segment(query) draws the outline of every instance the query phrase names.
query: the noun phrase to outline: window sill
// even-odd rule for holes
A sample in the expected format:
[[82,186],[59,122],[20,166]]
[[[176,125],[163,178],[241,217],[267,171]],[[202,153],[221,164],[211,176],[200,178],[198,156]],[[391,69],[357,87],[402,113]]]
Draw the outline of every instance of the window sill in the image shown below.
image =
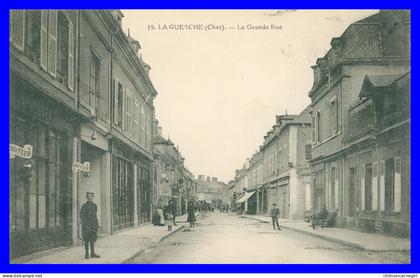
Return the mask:
[[340,134],[341,136],[341,131],[339,131],[337,132],[332,135],[331,135],[327,138],[320,142],[315,143],[314,146],[315,147],[317,147],[323,144],[328,142],[333,139],[339,136]]

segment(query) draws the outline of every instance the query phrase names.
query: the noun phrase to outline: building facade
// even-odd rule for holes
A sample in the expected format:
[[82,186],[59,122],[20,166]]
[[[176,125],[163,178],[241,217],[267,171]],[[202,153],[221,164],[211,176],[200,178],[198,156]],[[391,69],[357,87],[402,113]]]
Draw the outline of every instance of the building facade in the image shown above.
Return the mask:
[[[409,70],[410,50],[410,22],[409,11],[380,11],[379,13],[351,24],[339,38],[333,38],[331,42],[331,48],[325,56],[318,59],[316,65],[312,67],[314,71],[314,84],[308,95],[311,99],[312,135],[312,206],[314,212],[318,212],[324,203],[330,211],[338,210],[338,225],[351,228],[358,227],[356,212],[360,210],[361,200],[360,190],[361,178],[366,174],[365,170],[348,167],[352,159],[346,156],[347,141],[351,142],[350,129],[354,127],[351,118],[356,116],[358,110],[364,110],[364,104],[358,104],[360,91],[366,75],[401,75]],[[376,191],[377,176],[373,181],[373,190]],[[371,173],[370,165],[368,169],[369,178]],[[374,207],[378,204],[373,203]]]
[[280,217],[290,219],[302,219],[310,213],[311,208],[307,201],[310,197],[310,170],[308,162],[310,151],[310,126],[309,107],[297,115],[281,115],[276,117],[276,124],[271,131],[269,131],[265,137],[265,141],[261,148],[262,158],[263,184],[262,188],[258,191],[257,199],[262,202],[260,213],[267,213],[272,204],[276,203],[280,211]]
[[[151,188],[153,98],[157,95],[148,77],[149,66],[142,61],[136,42],[121,30],[122,13],[116,10],[15,10],[11,13],[10,52],[10,106],[11,110],[10,125],[11,162],[10,173],[10,211],[11,257],[14,258],[39,251],[65,245],[79,244],[81,231],[79,216],[80,208],[85,201],[85,191],[95,192],[95,202],[98,206],[99,233],[109,233],[150,220]],[[31,155],[27,157],[14,156],[12,150],[30,145]]]
[[367,75],[364,79],[358,102],[349,109],[349,120],[348,129],[344,136],[345,152],[345,179],[353,195],[348,204],[350,213],[354,218],[354,228],[369,232],[378,232],[401,236],[409,236],[410,230],[410,112],[410,72],[400,75]]

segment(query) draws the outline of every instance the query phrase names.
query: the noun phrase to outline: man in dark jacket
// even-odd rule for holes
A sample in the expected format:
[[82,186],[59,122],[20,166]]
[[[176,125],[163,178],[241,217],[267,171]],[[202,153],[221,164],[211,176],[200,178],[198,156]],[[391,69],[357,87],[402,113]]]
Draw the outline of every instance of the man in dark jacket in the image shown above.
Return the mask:
[[273,206],[271,210],[270,217],[271,215],[272,219],[273,228],[275,231],[275,225],[277,226],[278,230],[281,230],[279,226],[279,222],[278,218],[280,213],[278,208],[277,208],[275,203],[271,206]]
[[96,240],[97,236],[98,227],[97,210],[97,205],[93,202],[94,194],[93,192],[86,192],[86,197],[87,201],[81,208],[80,214],[82,229],[82,237],[84,241],[85,251],[85,259],[89,259],[89,244],[91,250],[90,254],[90,258],[99,258],[100,256],[95,253],[94,248],[94,244]]

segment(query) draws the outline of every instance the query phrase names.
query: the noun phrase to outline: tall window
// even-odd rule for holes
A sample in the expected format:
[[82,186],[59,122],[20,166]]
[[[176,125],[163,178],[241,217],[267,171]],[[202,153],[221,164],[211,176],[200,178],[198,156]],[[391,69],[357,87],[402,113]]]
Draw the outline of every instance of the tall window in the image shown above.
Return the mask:
[[316,113],[316,136],[317,142],[321,142],[321,113],[322,112],[318,111]]
[[25,23],[26,30],[25,35],[25,46],[24,50],[26,55],[35,63],[38,64],[40,63],[41,31],[41,11],[37,10],[27,10],[25,13],[26,22]]
[[330,111],[329,126],[329,135],[331,135],[337,132],[338,132],[338,106],[337,99],[334,97],[330,102],[329,113]]
[[315,116],[312,110],[311,113],[311,124],[312,138],[312,142],[315,143],[316,141],[316,114]]
[[121,83],[119,83],[118,86],[118,92],[117,97],[118,101],[117,103],[118,107],[117,120],[117,125],[121,127],[122,127],[123,109],[123,101],[124,89]]
[[100,95],[99,90],[99,85],[100,63],[98,58],[97,58],[95,54],[92,53],[90,64],[90,72],[89,85],[90,99],[91,113],[92,115],[96,115],[97,105],[98,107]]
[[62,12],[58,12],[58,22],[57,29],[58,27],[57,38],[57,80],[63,83],[66,83],[68,78],[68,60],[69,38],[69,22],[65,15],[64,16]]
[[74,42],[75,38],[73,25],[64,12],[53,10],[15,10],[11,12],[11,30],[10,39],[15,47],[25,53],[33,62],[38,64],[53,77],[59,81],[67,85],[71,91],[74,87]]

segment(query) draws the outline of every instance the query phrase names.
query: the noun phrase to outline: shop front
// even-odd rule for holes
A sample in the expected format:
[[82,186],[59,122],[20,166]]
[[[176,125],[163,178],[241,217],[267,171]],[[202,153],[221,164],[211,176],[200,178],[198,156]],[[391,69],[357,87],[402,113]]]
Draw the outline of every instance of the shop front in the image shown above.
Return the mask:
[[112,232],[134,226],[134,179],[133,175],[134,163],[134,157],[133,153],[128,146],[116,140],[113,140],[112,145],[112,167],[111,171],[112,173],[111,181],[112,218]]
[[[75,126],[77,121],[71,111],[54,101],[42,96],[42,93],[22,80],[12,78],[10,95],[11,99],[10,106],[10,216],[10,242],[11,258],[17,257],[60,246],[71,245],[72,241],[72,178],[73,142]],[[26,157],[14,150],[27,147],[31,147],[31,152]]]

